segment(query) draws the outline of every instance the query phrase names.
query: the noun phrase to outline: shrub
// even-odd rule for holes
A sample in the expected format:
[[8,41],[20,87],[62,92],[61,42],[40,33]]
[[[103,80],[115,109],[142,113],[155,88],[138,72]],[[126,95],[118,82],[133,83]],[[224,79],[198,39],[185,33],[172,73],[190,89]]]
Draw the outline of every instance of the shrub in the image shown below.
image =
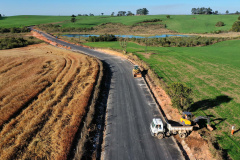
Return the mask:
[[[213,37],[215,38],[209,37],[176,37],[172,36],[174,37],[158,38],[149,38],[148,41],[148,46],[153,46],[160,47],[165,46],[165,47],[169,46],[174,47],[186,47],[203,46],[209,45],[226,40],[228,38],[221,38]],[[144,40],[144,38],[130,38],[129,40],[137,43],[141,45],[145,45]]]
[[215,26],[217,27],[221,27],[225,25],[224,22],[220,21],[218,22],[217,22]]
[[240,20],[240,16],[239,15],[238,20]]
[[190,88],[184,84],[179,82],[172,82],[174,83],[170,84],[168,91],[169,96],[170,96],[172,101],[173,107],[177,108],[179,110],[186,110],[191,105],[193,101],[191,97],[192,92],[191,88]]
[[116,36],[107,34],[103,35],[98,36],[100,37],[93,36],[90,36],[88,39],[89,42],[97,42],[112,41],[117,41],[117,40]]
[[238,21],[234,22],[234,23],[231,30],[234,32],[240,32],[240,21]]
[[167,15],[166,18],[169,19],[170,19],[170,15]]
[[29,44],[33,44],[33,42],[29,42],[26,40],[22,38],[16,38],[12,37],[10,38],[0,39],[0,50],[3,49],[9,49],[14,48],[27,46]]
[[[162,22],[162,20],[160,19],[150,19],[142,21],[146,23],[149,22]],[[141,22],[140,21],[140,23],[141,23]]]

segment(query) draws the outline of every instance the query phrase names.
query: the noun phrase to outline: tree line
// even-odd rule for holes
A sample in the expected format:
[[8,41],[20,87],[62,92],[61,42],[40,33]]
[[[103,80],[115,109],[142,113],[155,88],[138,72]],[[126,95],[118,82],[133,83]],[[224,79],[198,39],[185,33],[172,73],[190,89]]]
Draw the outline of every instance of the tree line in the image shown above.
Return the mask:
[[25,27],[20,28],[16,27],[11,27],[13,28],[0,28],[0,33],[17,33],[30,32],[31,30],[29,28]]
[[218,14],[218,11],[213,11],[210,7],[206,8],[204,7],[200,7],[202,8],[192,8],[191,13],[194,14]]

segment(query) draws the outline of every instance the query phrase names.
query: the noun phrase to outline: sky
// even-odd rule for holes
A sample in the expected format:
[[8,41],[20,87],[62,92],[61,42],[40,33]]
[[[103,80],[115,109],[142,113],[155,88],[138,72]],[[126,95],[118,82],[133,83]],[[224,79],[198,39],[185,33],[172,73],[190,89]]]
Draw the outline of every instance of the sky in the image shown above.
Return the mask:
[[216,10],[220,13],[225,13],[227,9],[230,13],[240,12],[240,0],[37,0],[1,0],[0,7],[0,14],[7,16],[22,15],[56,15],[89,14],[100,15],[102,12],[105,15],[109,15],[113,12],[117,13],[119,11],[130,11],[135,14],[137,9],[142,8],[147,8],[150,15],[167,14],[173,15],[184,14],[191,14],[191,9],[201,7],[212,8],[214,12]]

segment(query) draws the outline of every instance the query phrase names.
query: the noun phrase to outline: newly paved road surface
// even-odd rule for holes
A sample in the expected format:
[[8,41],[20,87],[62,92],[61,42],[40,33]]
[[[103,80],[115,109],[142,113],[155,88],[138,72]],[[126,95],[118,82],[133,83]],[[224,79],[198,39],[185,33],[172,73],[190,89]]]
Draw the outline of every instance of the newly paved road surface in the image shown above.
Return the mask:
[[152,118],[161,116],[154,100],[151,95],[143,78],[133,78],[131,71],[132,71],[133,65],[128,61],[116,56],[109,55],[89,49],[63,42],[51,36],[41,33],[50,40],[54,41],[62,45],[69,46],[74,50],[98,57],[101,60],[106,62],[109,66],[112,72],[112,76],[108,100],[107,111],[106,137],[105,138],[104,150],[102,153],[103,158],[107,160],[176,160],[184,159],[172,137],[159,140],[156,138],[151,136],[149,128]]

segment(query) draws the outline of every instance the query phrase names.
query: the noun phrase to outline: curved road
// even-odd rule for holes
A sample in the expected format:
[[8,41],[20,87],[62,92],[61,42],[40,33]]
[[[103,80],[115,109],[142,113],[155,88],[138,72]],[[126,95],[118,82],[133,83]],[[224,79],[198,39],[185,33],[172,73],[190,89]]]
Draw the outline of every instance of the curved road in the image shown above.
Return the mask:
[[79,51],[86,54],[94,56],[107,63],[111,69],[112,75],[108,100],[106,119],[107,119],[106,126],[106,133],[104,147],[102,154],[102,158],[108,160],[160,160],[158,159],[167,160],[178,160],[184,159],[175,141],[172,137],[159,140],[156,138],[151,136],[149,128],[152,118],[157,117],[161,117],[158,107],[150,93],[150,92],[143,78],[133,78],[131,71],[132,72],[133,65],[128,61],[116,56],[109,55],[89,49],[64,42],[40,31],[35,30],[50,40],[65,46],[70,46],[72,50]]

